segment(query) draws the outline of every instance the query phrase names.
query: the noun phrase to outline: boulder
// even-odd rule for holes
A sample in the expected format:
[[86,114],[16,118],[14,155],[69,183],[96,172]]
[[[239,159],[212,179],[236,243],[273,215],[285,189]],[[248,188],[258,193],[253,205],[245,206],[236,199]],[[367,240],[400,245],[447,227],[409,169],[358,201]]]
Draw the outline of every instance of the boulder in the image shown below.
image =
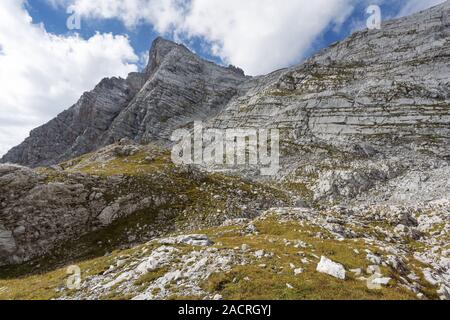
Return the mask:
[[338,279],[345,280],[346,276],[346,272],[344,267],[340,264],[333,261],[323,256],[322,256],[316,270],[321,273],[327,274],[334,277]]

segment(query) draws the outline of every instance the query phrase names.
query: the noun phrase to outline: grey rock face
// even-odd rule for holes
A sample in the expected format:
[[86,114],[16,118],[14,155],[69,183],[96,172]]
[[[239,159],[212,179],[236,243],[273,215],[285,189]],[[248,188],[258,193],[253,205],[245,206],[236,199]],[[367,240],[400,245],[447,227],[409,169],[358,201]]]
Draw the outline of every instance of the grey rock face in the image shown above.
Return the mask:
[[158,38],[153,45],[150,55],[150,63],[146,70],[148,81],[122,113],[114,120],[108,133],[109,140],[116,140],[126,136],[138,142],[158,141],[167,142],[170,136],[175,129],[189,124],[195,120],[205,120],[219,113],[233,96],[240,92],[239,86],[247,79],[243,74],[238,72],[233,68],[224,68],[200,59],[183,46]]
[[[342,42],[336,43],[315,55],[300,65],[245,82],[246,93],[233,98],[223,111],[206,124],[214,128],[280,128],[282,138],[281,163],[283,171],[276,179],[285,179],[292,182],[305,184],[312,193],[315,200],[336,202],[339,198],[353,199],[374,188],[383,191],[364,200],[377,201],[393,200],[397,202],[434,200],[448,198],[450,194],[436,172],[445,173],[450,153],[450,62],[450,49],[449,26],[444,19],[450,8],[450,0],[441,5],[405,18],[389,21],[383,24],[381,30],[366,30],[357,32]],[[414,171],[423,176],[412,179]],[[389,188],[381,185],[391,180]]]
[[102,137],[109,127],[111,123],[123,109],[142,85],[143,75],[131,73],[127,80],[115,78],[102,80],[93,91],[85,93],[75,105],[62,113],[48,123],[32,131],[29,137],[20,145],[9,152],[2,158],[2,162],[8,162],[31,166],[43,166],[55,164],[94,150],[102,146]]
[[75,105],[46,124],[32,131],[29,138],[6,154],[1,161],[26,165],[31,167],[52,165],[98,149],[127,137],[140,143],[152,140],[161,140],[167,142],[173,130],[196,119],[205,119],[218,113],[229,100],[233,96],[239,92],[238,86],[247,79],[243,74],[233,67],[225,68],[203,60],[196,56],[183,46],[158,38],[152,45],[149,64],[143,73],[131,73],[127,79],[112,78],[102,80],[93,91],[84,94]]
[[[225,128],[244,127],[274,127],[289,130],[293,141],[309,141],[313,139],[336,144],[350,141],[387,142],[434,142],[434,152],[450,156],[447,140],[450,135],[450,105],[449,26],[445,18],[450,6],[446,3],[415,15],[383,23],[381,30],[368,30],[356,32],[346,40],[335,44],[312,57],[301,65],[256,78],[245,77],[241,70],[233,66],[224,68],[200,59],[183,46],[159,38],[153,43],[148,66],[142,74],[132,74],[126,79],[104,79],[91,93],[85,93],[77,104],[47,124],[33,131],[27,140],[4,156],[2,161],[31,166],[51,165],[97,149],[126,137],[139,142],[159,141],[165,143],[176,128],[182,127],[196,120],[208,120],[211,127]],[[372,150],[369,143],[364,150]]]
[[72,237],[76,237],[91,229],[90,222],[102,206],[102,200],[87,202],[89,183],[94,183],[101,187],[101,183],[95,182],[94,178],[84,179],[80,176],[69,179],[64,183],[46,182],[47,176],[24,167],[9,165],[0,165],[0,265],[12,263],[18,263],[46,253],[56,245]]
[[233,100],[219,116],[211,120],[211,127],[272,127],[292,130],[296,141],[322,140],[335,144],[351,141],[413,141],[430,142],[430,139],[439,144],[441,154],[448,154],[447,142],[450,135],[450,66],[449,62],[450,50],[449,26],[443,18],[450,8],[449,2],[409,17],[383,23],[381,30],[367,30],[357,32],[345,40],[335,44],[312,57],[303,64],[252,80],[248,93]]

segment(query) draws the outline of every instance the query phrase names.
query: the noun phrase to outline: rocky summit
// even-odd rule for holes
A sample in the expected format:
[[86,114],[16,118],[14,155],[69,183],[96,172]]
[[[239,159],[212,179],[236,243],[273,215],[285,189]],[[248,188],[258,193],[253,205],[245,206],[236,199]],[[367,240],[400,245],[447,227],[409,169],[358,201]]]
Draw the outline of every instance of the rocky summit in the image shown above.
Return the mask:
[[[200,58],[183,46],[160,38],[154,40],[146,69],[125,78],[104,79],[90,92],[85,93],[76,104],[30,134],[26,140],[2,157],[0,167],[0,299],[272,299],[450,299],[450,9],[450,1],[407,17],[384,22],[379,30],[364,30],[326,48],[299,65],[257,77],[246,76],[237,66],[222,67]],[[178,129],[195,132],[194,122],[202,122],[204,129],[279,129],[280,170],[271,176],[259,176],[258,165],[222,168],[209,164],[176,164],[171,160],[172,134]]]

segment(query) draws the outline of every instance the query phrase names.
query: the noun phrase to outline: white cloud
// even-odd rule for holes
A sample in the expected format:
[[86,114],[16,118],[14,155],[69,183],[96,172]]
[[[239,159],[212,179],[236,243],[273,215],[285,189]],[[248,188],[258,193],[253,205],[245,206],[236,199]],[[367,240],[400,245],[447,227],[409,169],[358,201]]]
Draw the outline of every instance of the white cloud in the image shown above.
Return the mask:
[[331,23],[339,23],[349,14],[350,0],[322,0],[310,1],[299,0],[283,1],[261,0],[230,0],[226,1],[194,0],[181,28],[180,31],[188,36],[200,36],[210,43],[214,53],[222,58],[225,62],[234,64],[244,68],[249,74],[263,74],[289,65],[299,61],[309,48],[314,39]]
[[140,23],[151,23],[157,31],[162,33],[166,32],[169,28],[179,25],[182,21],[184,8],[187,3],[187,0],[98,0],[94,1],[90,0],[46,0],[55,7],[70,7],[74,8],[76,12],[86,18],[97,19],[105,19],[116,18],[123,22],[125,26],[131,29]]
[[[331,24],[335,25],[335,31],[339,33],[339,28],[352,12],[354,4],[373,4],[382,3],[388,6],[390,2],[401,1],[401,15],[409,14],[439,3],[445,0],[314,0],[291,0],[287,1],[271,0],[108,0],[46,0],[55,4],[72,5],[78,13],[86,18],[98,19],[115,18],[120,20],[130,29],[141,23],[151,24],[159,33],[171,36],[188,44],[192,38],[200,38],[206,42],[211,53],[219,57],[226,63],[230,63],[241,67],[249,74],[264,74],[300,61],[308,50],[316,37]],[[360,16],[364,21],[365,11]]]
[[263,0],[125,0],[47,0],[56,3],[74,6],[77,13],[85,18],[98,19],[118,18],[130,29],[141,23],[151,24],[159,33],[171,36],[176,39],[184,39],[188,44],[190,39],[200,37],[207,43],[212,54],[220,57],[225,63],[229,63],[242,67],[248,74],[263,74],[299,61],[310,47],[312,41],[331,23],[341,24],[351,12],[353,0],[293,0],[285,1]]
[[0,45],[1,49],[0,58],[0,106],[1,110],[0,119],[0,154],[4,154],[8,149],[21,142],[28,134],[30,130],[47,121],[63,110],[75,103],[84,91],[91,90],[104,76],[125,76],[130,72],[138,70],[135,63],[139,60],[126,37],[107,34],[97,34],[86,41],[76,35],[66,36],[59,36],[46,32],[44,25],[33,24],[32,20],[24,6],[24,1],[12,0],[1,0],[0,5]]

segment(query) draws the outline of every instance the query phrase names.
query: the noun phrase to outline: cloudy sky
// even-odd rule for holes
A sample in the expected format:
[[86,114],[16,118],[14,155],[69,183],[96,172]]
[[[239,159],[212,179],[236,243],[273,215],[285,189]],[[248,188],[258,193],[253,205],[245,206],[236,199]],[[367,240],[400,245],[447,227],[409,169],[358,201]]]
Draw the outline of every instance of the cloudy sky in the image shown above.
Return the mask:
[[207,0],[0,0],[0,111],[0,156],[28,136],[30,130],[46,122],[75,103],[84,91],[91,90],[103,77],[118,76],[125,77],[130,72],[142,69],[146,62],[148,50],[153,39],[160,35],[184,44],[203,57],[221,64],[233,64],[243,68],[250,75],[264,74],[277,69],[298,63],[319,49],[345,37],[355,30],[363,28],[368,17],[365,9],[374,3],[381,7],[383,19],[406,15],[445,2],[441,0]]

